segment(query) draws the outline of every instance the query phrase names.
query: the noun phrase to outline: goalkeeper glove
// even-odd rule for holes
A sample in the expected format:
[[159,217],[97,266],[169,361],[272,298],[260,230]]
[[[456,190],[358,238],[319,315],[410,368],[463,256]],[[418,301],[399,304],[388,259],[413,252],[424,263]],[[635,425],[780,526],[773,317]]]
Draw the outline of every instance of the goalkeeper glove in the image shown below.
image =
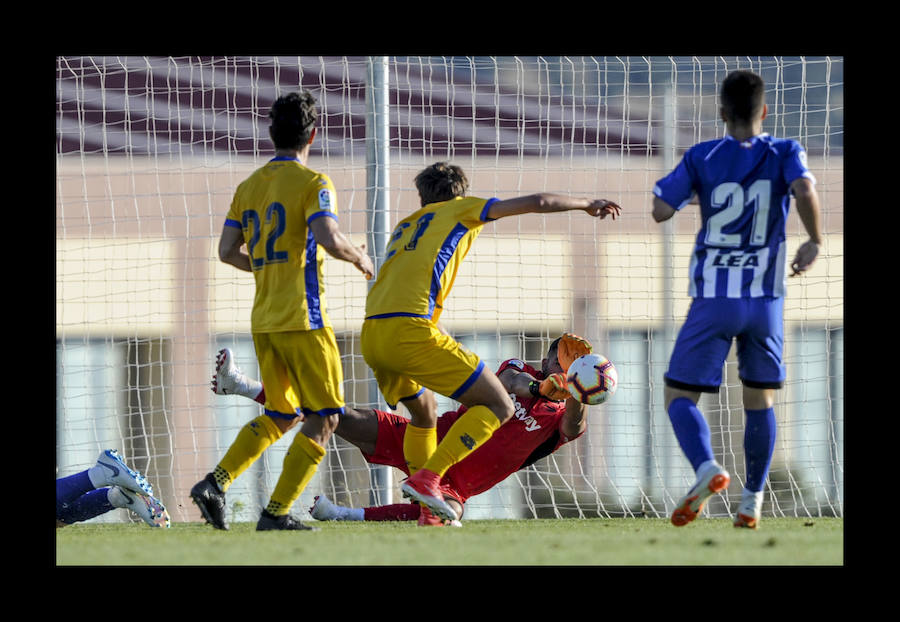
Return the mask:
[[560,365],[566,372],[574,360],[584,355],[592,353],[593,347],[587,340],[571,333],[565,333],[560,339],[557,348],[557,357]]
[[[558,372],[539,382],[538,387],[540,396],[553,401],[563,401],[572,396],[568,390],[566,373]],[[536,380],[533,384],[538,383]]]

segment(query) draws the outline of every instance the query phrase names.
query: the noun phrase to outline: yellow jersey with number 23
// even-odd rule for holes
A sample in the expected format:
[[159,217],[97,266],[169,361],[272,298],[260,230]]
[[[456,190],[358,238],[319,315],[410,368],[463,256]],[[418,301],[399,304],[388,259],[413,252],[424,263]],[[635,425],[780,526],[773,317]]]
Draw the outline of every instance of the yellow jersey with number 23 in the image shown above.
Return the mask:
[[366,319],[390,317],[414,317],[425,318],[437,323],[458,271],[459,266],[488,219],[487,214],[490,205],[497,200],[471,197],[457,197],[448,201],[428,204],[400,222],[395,228],[389,241],[385,260],[367,297]]
[[331,326],[325,305],[322,265],[326,253],[318,245],[308,225],[318,217],[337,218],[335,190],[329,177],[306,167],[297,159],[276,157],[254,172],[238,186],[224,225],[241,228],[248,252],[256,285],[255,297],[251,317],[251,330],[255,333],[311,330]]

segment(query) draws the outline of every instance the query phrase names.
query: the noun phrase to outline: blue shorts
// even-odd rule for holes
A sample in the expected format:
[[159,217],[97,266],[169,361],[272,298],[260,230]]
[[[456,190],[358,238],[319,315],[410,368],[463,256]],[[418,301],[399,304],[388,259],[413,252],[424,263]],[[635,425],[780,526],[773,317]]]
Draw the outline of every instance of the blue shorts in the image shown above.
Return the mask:
[[784,297],[761,297],[757,298],[695,298],[691,304],[686,320],[680,331],[671,356],[668,370],[664,376],[666,384],[670,387],[699,392],[717,392],[722,382],[722,371],[733,341],[736,340],[739,377],[744,385],[753,388],[778,389],[783,386],[786,374],[783,359],[784,328],[783,323]]

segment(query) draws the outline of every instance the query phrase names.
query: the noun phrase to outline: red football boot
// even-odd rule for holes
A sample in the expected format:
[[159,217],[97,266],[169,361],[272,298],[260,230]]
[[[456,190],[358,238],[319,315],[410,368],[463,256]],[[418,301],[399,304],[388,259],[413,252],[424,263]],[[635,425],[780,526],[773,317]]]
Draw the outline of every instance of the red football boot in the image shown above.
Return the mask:
[[412,499],[429,508],[436,517],[448,520],[457,520],[458,516],[452,507],[447,504],[439,488],[440,476],[433,472],[426,469],[420,469],[406,480],[401,486],[401,490],[404,496]]

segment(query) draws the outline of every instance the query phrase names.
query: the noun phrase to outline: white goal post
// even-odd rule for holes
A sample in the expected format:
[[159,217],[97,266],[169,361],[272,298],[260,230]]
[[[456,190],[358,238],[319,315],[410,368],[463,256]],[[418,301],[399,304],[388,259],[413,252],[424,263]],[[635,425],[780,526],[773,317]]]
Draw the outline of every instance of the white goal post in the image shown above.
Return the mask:
[[[320,130],[309,163],[335,180],[341,226],[356,243],[382,241],[385,230],[418,207],[412,177],[432,161],[449,160],[466,169],[474,196],[505,198],[540,191],[609,198],[624,207],[619,221],[596,220],[578,213],[504,220],[486,226],[462,268],[441,322],[491,367],[512,356],[537,366],[551,340],[568,330],[587,338],[617,366],[621,386],[610,403],[590,408],[587,434],[469,502],[466,518],[666,516],[693,480],[662,405],[662,379],[675,334],[688,306],[687,264],[699,217],[690,209],[663,227],[650,219],[651,187],[697,141],[723,135],[716,90],[727,71],[750,68],[764,76],[769,113],[763,129],[777,136],[798,139],[807,149],[823,208],[824,251],[810,273],[790,281],[786,302],[786,383],[777,400],[778,438],[765,499],[764,516],[843,516],[843,325],[843,57],[118,57],[60,56],[56,63],[56,461],[58,477],[92,466],[102,448],[116,448],[150,479],[177,522],[201,520],[187,490],[218,462],[242,425],[259,413],[259,405],[243,398],[214,395],[209,388],[217,349],[230,347],[244,372],[258,374],[248,325],[254,287],[252,277],[217,261],[216,244],[236,184],[272,156],[266,113],[276,96],[306,88],[319,100]],[[385,408],[359,351],[359,336],[367,287],[352,267],[326,260],[326,295],[343,356],[346,399],[352,405]],[[355,448],[335,437],[325,461],[292,511],[303,519],[316,493],[356,507],[398,498],[399,472],[370,469]],[[743,412],[733,352],[719,394],[702,398],[717,457],[733,473],[732,487],[709,504],[709,516],[733,516],[743,482]],[[254,522],[277,480],[288,441],[283,439],[233,485],[228,496],[230,520]],[[789,256],[805,238],[794,213],[789,223]],[[94,520],[129,521],[123,510]],[[441,397],[442,411],[456,405]]]

